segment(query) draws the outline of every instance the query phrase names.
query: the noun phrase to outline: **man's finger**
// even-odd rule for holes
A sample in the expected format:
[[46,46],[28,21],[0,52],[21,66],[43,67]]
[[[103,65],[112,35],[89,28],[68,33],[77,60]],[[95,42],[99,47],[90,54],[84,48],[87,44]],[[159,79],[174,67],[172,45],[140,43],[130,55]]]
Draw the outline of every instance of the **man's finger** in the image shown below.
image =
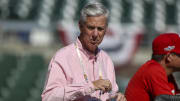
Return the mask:
[[119,92],[116,100],[117,101],[126,101],[126,99],[124,95],[120,93]]

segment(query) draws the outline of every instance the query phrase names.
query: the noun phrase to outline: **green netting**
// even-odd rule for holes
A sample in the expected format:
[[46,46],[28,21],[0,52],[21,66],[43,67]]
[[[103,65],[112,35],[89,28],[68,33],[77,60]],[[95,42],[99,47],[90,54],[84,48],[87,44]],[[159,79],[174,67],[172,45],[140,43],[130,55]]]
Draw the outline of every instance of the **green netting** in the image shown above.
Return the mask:
[[128,23],[132,21],[131,17],[132,9],[132,2],[131,2],[127,0],[122,0],[122,8],[123,8],[121,20],[122,23]]
[[0,73],[0,91],[1,89],[1,88],[6,86],[7,85],[7,81],[6,83],[8,76],[10,76],[12,70],[16,68],[17,68],[18,61],[18,57],[15,55],[8,53],[2,53],[4,54],[0,55],[1,60],[0,61],[0,70],[1,68]]
[[21,64],[25,64],[23,65],[22,65],[24,69],[25,70],[21,71],[19,75],[20,75],[16,82],[16,85],[12,88],[8,90],[10,90],[10,94],[6,99],[5,97],[4,101],[25,101],[29,96],[30,98],[30,91],[34,86],[35,88],[35,83],[37,79],[39,72],[44,68],[46,63],[45,63],[44,59],[41,55],[33,54],[34,55],[27,56],[22,59],[26,59],[26,62]]
[[55,6],[54,6],[52,15],[51,16],[52,21],[54,21],[61,20],[63,16],[63,11],[66,4],[66,0],[56,0],[55,2]]
[[143,22],[147,25],[148,24],[152,24],[154,21],[154,16],[155,18],[154,14],[155,10],[154,12],[154,7],[155,7],[153,2],[151,3],[152,2],[148,3],[150,2],[144,2],[144,6],[143,4],[144,8],[144,17]]

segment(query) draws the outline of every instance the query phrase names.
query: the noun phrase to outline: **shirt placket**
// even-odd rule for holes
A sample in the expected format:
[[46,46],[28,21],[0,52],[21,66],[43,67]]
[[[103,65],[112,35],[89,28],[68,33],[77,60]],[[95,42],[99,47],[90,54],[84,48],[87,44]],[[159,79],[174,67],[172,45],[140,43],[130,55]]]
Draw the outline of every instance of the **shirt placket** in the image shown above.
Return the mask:
[[92,67],[93,71],[92,69],[93,73],[93,80],[95,80],[95,60],[93,58],[92,62],[93,68]]
[[[97,66],[97,60],[96,62],[94,58],[92,61],[93,67],[93,76],[94,78],[93,79],[95,80],[99,79],[99,74],[98,71],[99,73],[99,68],[100,68],[98,64]],[[100,99],[101,99],[101,97],[102,95],[100,91],[97,91],[95,96]],[[98,72],[95,72],[96,71]],[[97,73],[98,73],[98,74],[97,75]]]

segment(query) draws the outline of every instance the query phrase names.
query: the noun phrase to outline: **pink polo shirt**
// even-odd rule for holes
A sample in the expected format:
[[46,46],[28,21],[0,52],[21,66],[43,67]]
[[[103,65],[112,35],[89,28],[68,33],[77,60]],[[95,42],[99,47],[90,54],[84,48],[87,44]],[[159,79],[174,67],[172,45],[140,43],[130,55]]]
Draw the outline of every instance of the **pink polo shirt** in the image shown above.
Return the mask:
[[[110,58],[103,50],[99,50],[96,56],[95,56],[91,54],[86,50],[82,48],[81,42],[77,39],[76,43],[71,44],[59,50],[51,60],[49,66],[44,90],[42,94],[42,101],[67,101],[71,100],[82,101],[94,101],[98,100],[105,101],[109,98],[109,93],[105,93],[103,94],[99,92],[101,91],[95,91],[93,86],[92,81],[100,79],[99,78],[99,68],[102,67],[101,72],[102,70],[102,75],[103,79],[108,79],[111,81],[112,87],[112,92],[116,92],[118,91],[118,87],[116,83],[115,73],[113,64]],[[86,74],[88,78],[88,82],[85,81],[83,74],[83,70],[80,63],[78,55],[76,49],[75,44],[77,44],[78,45],[85,69],[84,69]]]

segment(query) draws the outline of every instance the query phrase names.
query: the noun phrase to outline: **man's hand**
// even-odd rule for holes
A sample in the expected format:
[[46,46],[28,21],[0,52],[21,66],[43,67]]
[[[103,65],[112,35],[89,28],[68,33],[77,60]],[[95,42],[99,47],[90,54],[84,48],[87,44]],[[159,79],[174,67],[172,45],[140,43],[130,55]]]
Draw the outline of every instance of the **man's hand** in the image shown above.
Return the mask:
[[125,94],[119,93],[118,92],[116,101],[127,101],[124,95]]
[[112,92],[111,92],[109,96],[109,99],[105,100],[108,101],[112,101],[113,100],[114,101],[116,98],[116,101],[127,101],[125,97],[122,93],[118,92],[120,93]]
[[110,80],[100,79],[92,82],[95,88],[95,90],[101,90],[104,92],[102,93],[109,92],[112,90],[112,86]]

